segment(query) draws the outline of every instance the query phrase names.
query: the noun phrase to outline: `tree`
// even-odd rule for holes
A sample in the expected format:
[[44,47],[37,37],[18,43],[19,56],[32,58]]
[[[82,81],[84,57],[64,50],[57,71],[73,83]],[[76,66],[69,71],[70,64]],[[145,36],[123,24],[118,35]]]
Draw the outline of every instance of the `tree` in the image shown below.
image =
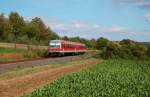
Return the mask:
[[105,38],[101,37],[97,39],[97,49],[103,49],[107,47],[109,42],[109,40]]
[[3,13],[1,14],[0,15],[0,40],[3,41],[11,41],[13,36],[12,35],[10,32],[12,31],[12,27],[9,23],[8,18],[5,17]]
[[[30,22],[27,22],[23,28],[22,27],[23,34],[21,38],[21,42],[25,41],[23,42],[27,43],[31,43],[29,44],[33,43],[34,44],[36,36],[36,32],[39,32],[39,30],[35,25]],[[33,40],[34,40],[34,41],[33,42]]]
[[46,26],[41,19],[42,18],[34,17],[36,18],[32,19],[31,23],[38,29],[35,35],[36,35],[36,39],[39,41],[41,41],[45,39],[45,34],[47,37],[46,32],[47,34],[47,30]]
[[147,54],[150,58],[150,46],[148,46],[147,50]]
[[132,51],[133,55],[139,58],[145,56],[146,54],[146,47],[145,47],[142,45],[136,45],[134,49]]
[[61,38],[63,39],[61,40],[65,40],[68,41],[70,39],[66,36],[65,36]]
[[15,38],[15,40],[20,36],[23,34],[22,28],[24,27],[25,23],[24,18],[23,20],[23,16],[22,18],[17,12],[11,12],[9,16],[9,23],[12,27],[12,29],[13,27],[12,32]]
[[[123,39],[122,41],[120,41],[120,43],[121,45],[128,45],[129,46],[131,45],[132,46],[132,45],[136,45],[137,44],[137,42],[134,41],[129,39]],[[138,43],[138,44],[140,44]]]
[[72,37],[71,36],[70,41],[76,42],[80,42],[80,37]]
[[36,39],[37,41],[46,43],[50,40],[54,39],[58,39],[59,37],[56,33],[51,30],[49,26],[48,28],[41,19],[42,18],[34,17],[36,18],[32,19],[31,23],[36,27],[37,31],[35,34],[36,35]]
[[5,25],[4,24],[5,20],[3,12],[1,15],[0,13],[0,39],[3,39],[4,31],[4,27]]
[[95,39],[91,39],[89,42],[89,44],[92,49],[96,49],[97,45],[97,43]]

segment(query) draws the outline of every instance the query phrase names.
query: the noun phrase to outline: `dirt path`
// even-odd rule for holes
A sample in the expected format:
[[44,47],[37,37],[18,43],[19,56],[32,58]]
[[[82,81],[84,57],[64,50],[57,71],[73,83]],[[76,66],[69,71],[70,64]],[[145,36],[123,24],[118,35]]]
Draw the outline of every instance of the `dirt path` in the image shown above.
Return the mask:
[[31,75],[28,75],[23,77],[15,78],[10,80],[0,81],[0,97],[20,97],[18,96],[25,94],[23,93],[28,93],[33,91],[35,89],[45,84],[50,83],[57,78],[69,73],[70,73],[80,70],[82,68],[88,67],[94,65],[95,65],[100,62],[98,61],[94,62],[91,62],[84,64],[73,65],[61,67],[59,68],[53,68],[49,70],[42,72]]

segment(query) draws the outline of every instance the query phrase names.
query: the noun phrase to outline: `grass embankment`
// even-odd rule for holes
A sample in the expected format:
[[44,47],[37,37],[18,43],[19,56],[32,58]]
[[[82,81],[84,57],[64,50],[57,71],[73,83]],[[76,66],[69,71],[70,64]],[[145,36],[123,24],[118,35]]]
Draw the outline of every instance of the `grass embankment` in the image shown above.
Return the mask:
[[71,74],[67,76],[63,77],[58,80],[54,81],[51,85],[47,85],[39,89],[28,95],[22,96],[25,97],[150,97],[150,61],[143,61],[123,60],[108,60],[110,61],[105,61],[104,63],[97,65],[88,69],[83,70],[77,73]]
[[36,66],[31,68],[19,69],[19,68],[15,70],[8,72],[5,73],[0,75],[0,80],[6,80],[11,79],[17,77],[19,77],[27,75],[36,73],[41,72],[47,70],[56,68],[68,65],[73,65],[84,64],[89,62],[93,62],[97,60],[98,59],[90,58],[86,59],[82,58],[77,58],[79,59],[69,59],[63,62],[57,62],[59,63],[54,65],[52,64],[51,64],[43,66]]
[[0,47],[0,54],[4,54],[15,53],[26,53],[28,51],[26,50],[20,49],[8,48],[4,48]]
[[23,55],[25,54],[29,51],[27,50],[20,49],[8,48],[4,48],[0,47],[0,63],[3,63],[13,61],[20,60],[29,59],[25,56]]
[[26,49],[22,49],[8,48],[4,48],[0,47],[0,63],[13,62],[11,61],[25,60],[29,59],[40,58],[47,57],[48,55],[48,53],[46,49],[42,49],[36,48],[37,49],[33,48],[35,49],[31,48],[27,50]]

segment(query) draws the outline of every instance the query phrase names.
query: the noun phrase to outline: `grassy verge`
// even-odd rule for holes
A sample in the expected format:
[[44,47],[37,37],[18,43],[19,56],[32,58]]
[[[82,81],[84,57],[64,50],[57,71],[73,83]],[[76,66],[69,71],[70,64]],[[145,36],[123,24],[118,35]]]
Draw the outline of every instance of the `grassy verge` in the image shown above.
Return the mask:
[[77,73],[71,74],[61,78],[60,79],[55,81],[51,84],[43,87],[39,89],[28,95],[22,96],[25,97],[149,97],[150,95],[150,61],[143,61],[125,60],[110,60],[98,65],[97,65],[88,69],[83,70]]
[[48,56],[47,50],[43,49],[41,50],[37,48],[38,49],[33,49],[31,48],[27,50],[21,49],[8,48],[4,48],[0,47],[0,63],[12,62],[13,61],[24,60],[37,58],[46,57]]
[[4,48],[0,47],[0,54],[4,54],[13,53],[25,53],[29,51],[21,49],[8,48]]
[[9,48],[4,48],[0,47],[0,63],[3,63],[13,61],[22,60],[29,59],[23,55],[29,52],[28,51],[28,50],[19,49]]
[[19,69],[19,68],[15,70],[10,72],[6,72],[6,73],[0,75],[0,80],[4,80],[11,79],[17,77],[23,76],[35,73],[47,70],[57,68],[63,66],[70,65],[85,64],[83,63],[93,62],[97,60],[98,59],[90,58],[88,59],[74,59],[68,60],[64,62],[58,63],[60,64],[54,64],[56,65],[51,64],[43,66],[31,67],[33,68]]

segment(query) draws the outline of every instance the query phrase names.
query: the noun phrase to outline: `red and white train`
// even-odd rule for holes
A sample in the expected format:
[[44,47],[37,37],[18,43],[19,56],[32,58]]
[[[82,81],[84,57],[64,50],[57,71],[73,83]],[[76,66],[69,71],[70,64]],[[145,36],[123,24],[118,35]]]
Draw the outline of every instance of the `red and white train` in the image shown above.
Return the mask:
[[67,41],[63,40],[52,40],[49,42],[49,46],[48,51],[50,55],[59,55],[60,56],[61,55],[62,56],[66,54],[82,54],[86,52],[87,51],[86,48],[85,44],[80,43],[76,42]]

